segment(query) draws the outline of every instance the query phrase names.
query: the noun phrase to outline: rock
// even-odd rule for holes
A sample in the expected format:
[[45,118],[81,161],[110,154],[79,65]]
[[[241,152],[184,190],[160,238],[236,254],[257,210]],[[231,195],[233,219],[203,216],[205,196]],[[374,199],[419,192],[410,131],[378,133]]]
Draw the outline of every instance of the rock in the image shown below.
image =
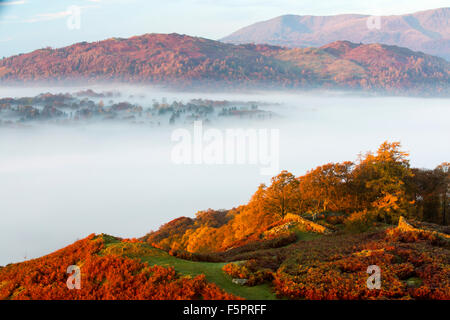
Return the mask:
[[408,287],[417,288],[421,286],[422,284],[422,280],[420,278],[414,277],[409,278],[407,281],[406,280]]
[[245,285],[248,281],[248,279],[244,279],[234,278],[236,279],[232,279],[232,282],[239,285]]
[[285,217],[286,222],[287,221],[292,221],[304,226],[306,229],[311,231],[312,232],[323,234],[329,234],[333,232],[321,224],[319,224],[311,221],[301,217],[298,215],[288,213]]
[[438,236],[445,239],[450,239],[450,235],[440,232],[433,230],[429,230],[424,227],[422,228],[413,226],[412,222],[408,222],[405,218],[401,216],[398,224],[397,229],[403,232],[417,232]]
[[416,229],[410,224],[409,224],[403,216],[400,216],[398,224],[398,229],[402,231],[420,231]]

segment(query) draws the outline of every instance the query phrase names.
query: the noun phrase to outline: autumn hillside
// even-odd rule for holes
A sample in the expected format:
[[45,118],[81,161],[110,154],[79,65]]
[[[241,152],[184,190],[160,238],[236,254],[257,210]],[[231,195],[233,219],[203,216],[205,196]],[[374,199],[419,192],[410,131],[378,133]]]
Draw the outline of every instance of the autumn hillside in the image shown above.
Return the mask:
[[[297,177],[285,170],[273,178],[270,185],[261,185],[247,204],[230,210],[220,211],[210,210],[198,212],[195,218],[183,217],[174,220],[145,236],[142,240],[179,258],[197,261],[227,262],[223,269],[230,277],[243,280],[248,287],[270,282],[277,297],[299,299],[450,299],[450,230],[447,214],[449,208],[448,189],[450,185],[449,163],[444,163],[433,170],[410,168],[408,152],[403,152],[399,143],[384,142],[376,152],[369,152],[352,161],[325,164]],[[369,290],[366,285],[367,269],[369,265],[378,265],[382,271],[383,283],[381,290]]]
[[[44,257],[0,268],[0,299],[41,300],[47,299],[56,300],[105,300],[128,299],[142,300],[209,299],[238,299],[238,297],[226,293],[214,284],[208,283],[202,274],[196,277],[184,276],[178,273],[171,267],[153,265],[137,260],[135,255],[131,254],[132,258],[117,253],[118,249],[123,252],[123,245],[131,244],[130,242],[106,235],[97,235],[92,234],[86,238]],[[82,290],[68,290],[66,283],[68,276],[66,270],[69,265],[78,265],[82,271]],[[131,242],[137,253],[144,256],[150,252],[154,255],[158,255],[155,249],[139,246],[139,243]]]
[[[259,299],[450,299],[450,230],[448,216],[449,207],[450,163],[443,163],[434,169],[410,168],[408,154],[402,150],[400,144],[385,142],[376,151],[362,155],[355,161],[325,164],[297,177],[285,170],[273,178],[270,185],[260,185],[248,203],[230,210],[210,210],[198,212],[194,218],[182,217],[169,222],[139,239],[122,239],[104,235],[92,235],[45,257],[0,267],[0,299],[234,299],[238,298]],[[81,268],[82,288],[78,290],[68,290],[66,268],[75,264]],[[367,287],[367,267],[377,265],[381,271],[381,287],[375,290]]]
[[[444,163],[433,170],[410,168],[408,154],[400,149],[400,144],[384,142],[375,153],[368,153],[355,161],[347,161],[340,163],[329,163],[318,167],[298,177],[284,170],[278,176],[273,177],[270,185],[261,184],[248,203],[230,210],[220,211],[210,210],[198,212],[195,218],[181,217],[170,222],[143,238],[147,242],[168,251],[183,251],[195,253],[228,252],[231,248],[238,247],[250,242],[278,238],[283,234],[288,235],[285,229],[273,232],[286,224],[290,226],[300,226],[303,231],[324,234],[328,234],[338,230],[335,225],[339,225],[349,232],[359,232],[369,230],[372,224],[396,225],[400,216],[412,219],[445,225],[450,223],[445,213],[450,203],[443,201],[449,182],[449,163]],[[321,224],[313,223],[322,220]]]
[[435,93],[449,94],[450,63],[443,59],[404,48],[379,44],[364,45],[343,41],[334,42],[319,48],[293,49],[264,45],[234,45],[206,39],[176,34],[146,34],[125,39],[114,38],[92,43],[83,42],[59,49],[46,48],[0,60],[0,78],[2,83],[15,83],[62,80],[98,82],[103,81],[117,81],[135,83],[144,83],[186,87],[205,85],[220,87],[242,85],[250,87],[293,88],[309,88],[314,87],[381,90],[394,93],[406,91],[431,94]]

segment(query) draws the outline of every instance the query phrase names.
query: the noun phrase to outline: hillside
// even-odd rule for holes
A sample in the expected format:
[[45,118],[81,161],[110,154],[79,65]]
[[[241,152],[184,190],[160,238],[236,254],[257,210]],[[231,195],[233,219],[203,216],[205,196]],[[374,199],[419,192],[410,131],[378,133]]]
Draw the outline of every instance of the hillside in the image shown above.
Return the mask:
[[[122,239],[106,235],[91,235],[49,255],[20,263],[0,267],[0,299],[239,299],[352,299],[450,299],[450,231],[445,213],[448,203],[439,201],[445,195],[449,179],[448,162],[432,170],[410,168],[406,153],[399,149],[399,144],[384,142],[375,153],[367,153],[358,163],[346,162],[320,166],[299,178],[285,171],[273,178],[270,186],[260,185],[248,204],[229,210],[198,212],[195,218],[182,217],[169,222],[139,239]],[[69,265],[77,265],[81,272],[81,290],[70,290],[66,288],[67,275],[66,270]],[[377,265],[381,273],[381,287],[375,290],[367,287],[367,267]]]
[[15,80],[23,81],[60,80],[122,81],[127,82],[168,83],[183,85],[188,85],[195,81],[252,82],[270,82],[292,81],[297,78],[298,68],[291,69],[288,63],[281,62],[243,46],[237,46],[226,44],[211,40],[176,34],[148,34],[127,39],[114,38],[92,43],[83,42],[59,49],[46,48],[29,53],[0,60],[0,73],[2,81]]
[[[152,245],[180,256],[192,254],[207,254],[213,253],[220,258],[229,257],[235,248],[254,242],[260,242],[264,246],[291,243],[297,239],[292,237],[292,231],[303,236],[302,232],[324,235],[337,230],[333,225],[344,224],[347,231],[367,231],[373,223],[396,224],[401,216],[405,216],[434,223],[447,224],[445,209],[439,199],[444,196],[445,188],[441,187],[431,190],[430,186],[438,183],[445,187],[449,177],[447,162],[433,170],[412,169],[409,165],[408,154],[400,150],[400,143],[384,142],[375,153],[368,153],[360,159],[354,162],[330,163],[320,166],[298,177],[287,171],[283,171],[272,179],[270,185],[261,184],[247,204],[228,210],[210,210],[198,212],[195,218],[181,217],[161,226],[159,230],[151,232],[141,239]],[[315,220],[319,221],[324,220],[321,225],[314,224]]]
[[[405,232],[397,228],[381,229],[357,234],[335,234],[308,239],[300,239],[295,243],[268,248],[262,248],[257,245],[247,246],[239,256],[231,257],[225,262],[204,262],[179,258],[139,241],[122,239],[106,235],[92,235],[56,252],[44,257],[0,268],[0,299],[37,299],[92,300],[131,299],[136,300],[211,299],[215,300],[240,298],[269,300],[278,298],[319,300],[328,299],[450,299],[449,243],[439,239],[411,232]],[[370,290],[366,287],[367,265],[378,265],[382,271],[382,290]],[[73,263],[81,267],[81,290],[68,290],[66,286],[67,277],[66,267]],[[236,283],[238,278],[244,280],[245,285]]]
[[278,45],[292,47],[318,47],[334,41],[346,40],[357,43],[380,43],[399,46],[433,55],[439,56],[450,60],[450,8],[442,8],[401,15],[380,16],[380,28],[369,29],[367,25],[368,15],[348,14],[329,16],[285,15],[266,21],[259,22],[243,28],[222,39],[223,42],[236,44],[251,43]]
[[1,83],[23,83],[57,81],[87,81],[91,82],[118,81],[130,83],[145,83],[184,87],[203,85],[220,88],[229,87],[309,88],[319,87],[353,89],[380,90],[395,93],[406,91],[425,94],[449,94],[450,70],[450,63],[445,60],[403,48],[377,44],[365,45],[339,41],[318,48],[294,49],[263,45],[232,45],[206,39],[174,34],[147,34],[126,39],[112,39],[91,43],[84,42],[58,49],[46,48],[0,60],[0,75]]
[[[158,250],[138,244],[106,235],[96,235],[92,234],[86,238],[46,256],[36,259],[17,264],[13,264],[0,268],[0,299],[39,300],[109,300],[114,299],[157,300],[194,299],[237,299],[238,297],[225,292],[214,284],[207,282],[204,275],[193,277],[180,274],[171,267],[160,266],[135,259],[137,253],[143,257],[150,255],[157,257],[165,255]],[[69,265],[78,265],[81,269],[81,290],[69,290],[66,285],[68,277],[66,270]],[[118,248],[124,253],[123,246],[128,244],[134,249],[134,253],[119,254],[113,251]]]

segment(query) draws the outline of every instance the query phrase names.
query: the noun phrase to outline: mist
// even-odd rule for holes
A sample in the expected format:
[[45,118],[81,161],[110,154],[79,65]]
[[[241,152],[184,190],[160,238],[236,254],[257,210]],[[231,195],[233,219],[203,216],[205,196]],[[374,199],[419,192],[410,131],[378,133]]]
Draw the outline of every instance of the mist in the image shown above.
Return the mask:
[[[83,123],[68,126],[35,123],[25,128],[0,128],[0,265],[42,256],[93,233],[105,233],[122,237],[140,237],[179,216],[194,216],[197,211],[208,209],[229,209],[247,202],[260,183],[269,183],[271,176],[261,175],[259,166],[252,164],[229,164],[217,165],[195,164],[175,164],[171,158],[173,130],[182,127],[192,131],[192,125],[184,123],[154,127],[124,123]],[[120,87],[121,96],[117,101],[132,101],[148,108],[154,99],[182,100],[201,99],[262,102],[261,108],[274,114],[274,118],[262,120],[232,118],[213,121],[207,127],[223,130],[230,128],[279,129],[279,170],[288,170],[298,176],[322,164],[356,159],[359,153],[374,151],[385,140],[401,142],[405,150],[410,152],[411,166],[433,168],[450,158],[449,99],[393,97],[371,97],[334,92],[294,93],[259,92],[239,93],[196,92],[186,93],[162,91],[145,87]],[[0,97],[29,97],[45,92],[59,93],[75,92],[85,88],[35,88],[0,88]],[[95,91],[110,89],[102,87],[89,87]]]

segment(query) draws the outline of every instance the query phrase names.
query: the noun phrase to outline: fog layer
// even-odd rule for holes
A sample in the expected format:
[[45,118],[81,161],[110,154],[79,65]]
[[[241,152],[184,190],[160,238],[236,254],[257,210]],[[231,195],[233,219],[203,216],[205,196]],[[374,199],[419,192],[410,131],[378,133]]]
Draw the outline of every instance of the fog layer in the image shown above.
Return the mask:
[[[40,126],[0,129],[0,265],[32,258],[47,254],[91,233],[106,233],[123,237],[139,237],[174,218],[181,216],[193,216],[198,210],[229,208],[246,203],[261,182],[270,182],[270,176],[261,175],[258,165],[176,165],[171,160],[172,141],[171,134],[177,125],[158,128],[115,124],[116,125]],[[356,159],[358,153],[376,149],[383,140],[400,141],[406,151],[411,152],[411,166],[432,168],[450,159],[449,100],[408,98],[366,98],[357,96],[320,94],[206,94],[196,93],[184,94],[150,91],[136,88],[146,95],[140,98],[143,105],[155,98],[184,99],[201,98],[275,102],[280,104],[268,108],[280,116],[270,121],[251,123],[229,121],[210,125],[222,131],[230,127],[280,129],[280,170],[285,169],[302,176],[307,170],[326,163]],[[36,88],[34,92],[0,90],[0,95],[14,97],[38,94],[46,91]]]

